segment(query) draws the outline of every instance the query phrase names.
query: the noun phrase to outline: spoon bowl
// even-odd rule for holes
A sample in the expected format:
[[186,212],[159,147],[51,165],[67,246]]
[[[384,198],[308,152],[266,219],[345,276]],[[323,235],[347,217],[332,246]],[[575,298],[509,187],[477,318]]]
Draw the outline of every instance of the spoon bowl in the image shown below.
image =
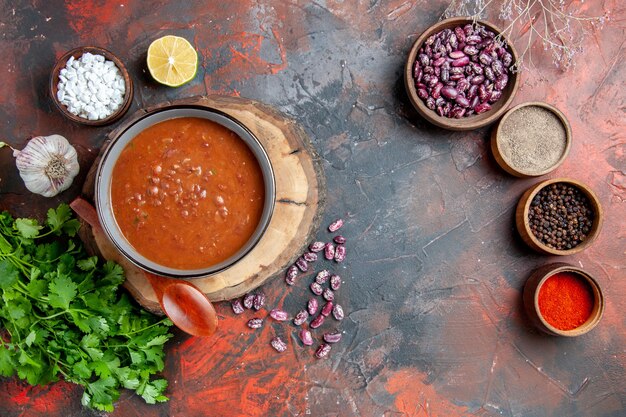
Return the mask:
[[154,275],[150,273],[145,273],[156,294],[159,302],[164,312],[178,328],[191,335],[201,337],[207,337],[213,335],[217,329],[218,321],[217,315],[213,306],[203,293],[194,285],[187,281],[167,278]]

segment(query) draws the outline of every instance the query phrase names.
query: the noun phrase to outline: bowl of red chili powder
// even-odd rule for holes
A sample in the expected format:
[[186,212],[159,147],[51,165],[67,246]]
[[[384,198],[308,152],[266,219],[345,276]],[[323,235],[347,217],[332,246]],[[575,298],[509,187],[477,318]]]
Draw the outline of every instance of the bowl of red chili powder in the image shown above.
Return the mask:
[[600,287],[595,279],[587,272],[574,266],[564,263],[552,263],[544,266],[534,271],[525,286],[523,295],[525,308],[528,315],[539,329],[551,335],[571,337],[578,336],[586,333],[595,327],[601,319],[604,309],[604,298]]

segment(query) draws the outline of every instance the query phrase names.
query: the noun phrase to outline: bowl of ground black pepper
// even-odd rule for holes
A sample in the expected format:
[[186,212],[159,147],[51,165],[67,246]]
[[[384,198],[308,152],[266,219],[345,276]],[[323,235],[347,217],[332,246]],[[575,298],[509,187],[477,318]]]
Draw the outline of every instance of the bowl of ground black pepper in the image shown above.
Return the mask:
[[602,290],[596,279],[590,274],[582,269],[566,263],[559,262],[545,265],[534,271],[526,282],[523,293],[523,300],[525,309],[528,316],[538,329],[550,335],[570,337],[579,336],[588,332],[598,324],[603,314],[605,304]]
[[566,117],[556,108],[548,104],[540,102],[531,102],[521,104],[508,110],[493,129],[491,135],[491,149],[497,163],[507,172],[515,176],[524,178],[544,175],[556,169],[567,157],[571,144],[571,127]]
[[516,223],[517,229],[524,242],[530,247],[540,253],[552,255],[570,255],[581,251],[590,246],[599,234],[603,220],[603,213],[599,200],[593,191],[586,185],[576,180],[565,178],[557,178],[541,182],[529,188],[520,198],[516,211]]

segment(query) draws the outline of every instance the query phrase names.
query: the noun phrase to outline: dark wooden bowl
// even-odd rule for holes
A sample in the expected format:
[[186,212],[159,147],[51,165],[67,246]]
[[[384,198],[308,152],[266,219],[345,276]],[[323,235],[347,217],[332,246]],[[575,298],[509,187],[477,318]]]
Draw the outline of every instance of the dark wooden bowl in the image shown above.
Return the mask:
[[[103,48],[91,46],[82,46],[69,51],[62,56],[56,63],[53,69],[50,77],[49,84],[51,98],[57,108],[65,117],[74,122],[85,125],[94,126],[101,126],[109,124],[121,118],[129,110],[133,96],[133,85],[132,80],[125,66],[120,59],[116,57],[113,53]],[[124,99],[119,109],[115,112],[104,119],[94,120],[90,120],[73,114],[68,111],[66,106],[59,101],[57,97],[59,78],[60,71],[65,67],[68,60],[72,56],[77,59],[87,52],[104,56],[106,60],[113,61],[120,71],[124,79],[126,89]]]
[[[502,169],[511,175],[523,178],[527,178],[545,175],[554,170],[563,163],[568,155],[571,145],[572,138],[571,127],[568,120],[563,113],[554,107],[546,103],[540,102],[526,102],[518,105],[508,110],[497,123],[493,128],[491,134],[491,149],[495,159]],[[566,132],[566,146],[561,156],[557,162],[545,170],[534,172],[521,171],[513,166],[512,163],[505,158],[501,151],[500,142],[501,127],[507,118],[514,112],[522,108],[531,106],[542,107],[556,115],[562,123]]]
[[[605,305],[602,291],[596,280],[587,272],[577,267],[564,263],[552,263],[541,267],[534,271],[525,284],[523,295],[524,307],[528,316],[538,329],[548,334],[557,336],[572,337],[579,336],[588,332],[598,324],[603,314]],[[594,293],[594,306],[590,316],[587,321],[577,328],[570,330],[563,330],[556,328],[547,322],[541,314],[538,301],[540,288],[548,278],[559,272],[571,272],[584,279],[588,282]]]
[[[435,24],[426,30],[414,43],[407,58],[404,77],[406,89],[411,102],[421,116],[433,124],[447,129],[459,131],[472,130],[491,124],[503,114],[513,99],[518,88],[519,76],[517,72],[509,73],[509,81],[506,87],[502,92],[502,98],[492,105],[492,109],[484,113],[458,119],[439,116],[435,111],[429,109],[418,96],[413,77],[413,67],[419,50],[426,39],[444,29],[463,25],[474,22],[471,18],[463,17],[457,17],[444,20]],[[518,55],[512,43],[506,39],[498,27],[488,22],[479,20],[477,22],[496,34],[501,36],[508,46],[508,51],[513,55],[513,65],[518,61]]]
[[[576,180],[565,178],[556,178],[543,181],[531,187],[523,194],[518,203],[516,210],[516,227],[523,241],[531,248],[540,253],[550,255],[571,255],[582,251],[591,245],[598,236],[602,226],[604,215],[598,198],[594,192],[586,185]],[[574,248],[567,250],[559,250],[549,247],[543,243],[532,233],[528,218],[530,206],[533,199],[538,192],[545,187],[554,183],[565,183],[573,186],[579,189],[589,200],[594,212],[594,216],[592,228],[589,234],[585,240]]]

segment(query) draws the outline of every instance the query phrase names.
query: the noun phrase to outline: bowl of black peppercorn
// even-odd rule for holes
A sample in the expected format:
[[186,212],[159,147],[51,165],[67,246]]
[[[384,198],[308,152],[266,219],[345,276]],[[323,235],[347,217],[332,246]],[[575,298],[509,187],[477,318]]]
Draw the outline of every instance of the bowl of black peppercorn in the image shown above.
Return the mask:
[[576,180],[565,178],[557,178],[541,182],[531,187],[523,194],[518,203],[516,211],[516,223],[517,229],[524,242],[530,247],[539,253],[551,255],[569,255],[577,253],[589,247],[598,236],[603,222],[603,213],[598,197],[588,186]]

